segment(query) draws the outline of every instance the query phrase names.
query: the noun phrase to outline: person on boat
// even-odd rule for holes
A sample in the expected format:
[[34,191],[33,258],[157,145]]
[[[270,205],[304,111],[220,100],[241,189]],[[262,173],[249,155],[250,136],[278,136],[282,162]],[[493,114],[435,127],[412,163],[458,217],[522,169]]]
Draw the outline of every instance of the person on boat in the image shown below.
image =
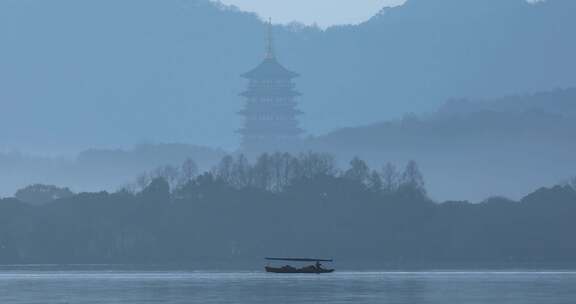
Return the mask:
[[321,265],[320,261],[316,261],[315,267],[317,271],[320,271],[322,268],[322,263]]

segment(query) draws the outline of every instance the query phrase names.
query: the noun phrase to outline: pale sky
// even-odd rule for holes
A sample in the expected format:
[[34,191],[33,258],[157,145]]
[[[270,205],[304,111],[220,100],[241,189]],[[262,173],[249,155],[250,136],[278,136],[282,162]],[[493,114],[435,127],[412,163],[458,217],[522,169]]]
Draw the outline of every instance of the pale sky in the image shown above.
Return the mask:
[[406,0],[218,0],[225,4],[234,5],[245,11],[255,12],[266,20],[269,17],[273,18],[273,23],[288,23],[293,21],[297,21],[306,24],[311,24],[316,23],[322,27],[338,24],[356,24],[367,20],[385,6],[393,6],[401,4]]

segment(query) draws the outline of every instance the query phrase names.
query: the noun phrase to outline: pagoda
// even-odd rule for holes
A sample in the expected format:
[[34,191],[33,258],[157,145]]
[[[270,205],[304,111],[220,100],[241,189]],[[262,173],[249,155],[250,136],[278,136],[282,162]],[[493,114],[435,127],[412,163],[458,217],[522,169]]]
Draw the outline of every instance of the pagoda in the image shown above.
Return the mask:
[[255,153],[289,151],[298,143],[299,137],[303,130],[299,128],[297,117],[303,113],[297,109],[296,98],[301,94],[295,90],[293,79],[300,75],[287,69],[279,63],[274,52],[271,21],[269,22],[265,56],[263,61],[254,69],[242,75],[243,78],[248,79],[248,89],[241,94],[246,100],[244,109],[238,113],[244,117],[244,127],[238,131],[242,136],[242,150],[250,154]]

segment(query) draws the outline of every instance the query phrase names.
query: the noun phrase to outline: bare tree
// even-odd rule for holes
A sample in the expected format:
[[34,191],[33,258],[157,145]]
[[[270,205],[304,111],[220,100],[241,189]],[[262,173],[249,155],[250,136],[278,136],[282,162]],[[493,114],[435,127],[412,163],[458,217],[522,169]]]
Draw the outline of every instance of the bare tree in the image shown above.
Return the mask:
[[233,185],[233,178],[234,162],[234,158],[229,155],[225,155],[221,160],[214,170],[214,174],[216,178],[230,185]]
[[161,166],[154,170],[153,174],[152,174],[154,178],[161,178],[165,180],[169,185],[171,189],[173,189],[177,186],[180,174],[179,169],[176,167],[169,165],[165,165],[167,166]]
[[374,192],[378,192],[382,191],[383,187],[383,183],[382,178],[379,172],[373,170],[370,175],[368,179],[367,184],[368,188]]
[[391,163],[387,163],[383,168],[381,173],[382,181],[383,184],[382,187],[385,192],[389,192],[389,193],[393,192],[397,190],[400,182],[399,180],[400,178],[400,174],[397,169],[395,165]]
[[254,186],[261,189],[271,190],[271,163],[270,154],[265,153],[260,155],[257,160],[254,166],[252,171],[253,175]]
[[290,166],[294,164],[292,161],[293,157],[287,153],[275,153],[270,156],[271,184],[271,190],[277,192],[281,191],[294,179],[293,171]]
[[361,183],[366,184],[369,178],[370,174],[370,169],[366,163],[366,162],[357,157],[355,157],[350,163],[350,168],[345,172],[344,176],[349,179],[360,182]]
[[307,153],[303,153],[299,155],[298,160],[299,166],[298,170],[298,174],[300,178],[313,178],[320,175],[335,175],[337,171],[335,161],[333,156],[329,154],[321,153],[315,153],[309,152]]
[[183,163],[181,166],[180,171],[181,174],[179,183],[182,185],[186,184],[193,180],[198,174],[199,170],[197,165],[191,158],[187,158]]
[[423,176],[421,173],[417,164],[415,161],[410,161],[407,165],[402,175],[401,187],[416,191],[418,192],[425,193],[425,184]]
[[232,185],[238,188],[244,188],[252,185],[252,168],[248,160],[244,154],[237,155],[237,157],[233,165],[232,175],[231,177],[232,181]]
[[117,193],[126,193],[134,195],[135,194],[138,192],[138,185],[134,183],[127,183],[119,188],[117,191]]

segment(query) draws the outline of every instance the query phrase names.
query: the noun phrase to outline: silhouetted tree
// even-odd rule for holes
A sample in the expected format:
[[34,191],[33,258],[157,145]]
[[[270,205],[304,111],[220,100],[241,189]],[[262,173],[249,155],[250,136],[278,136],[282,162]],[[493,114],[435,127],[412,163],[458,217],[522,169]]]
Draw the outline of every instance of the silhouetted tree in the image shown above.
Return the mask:
[[368,179],[368,183],[367,185],[370,190],[377,193],[381,192],[383,189],[383,183],[381,175],[376,171],[372,171]]
[[271,190],[271,165],[270,158],[269,154],[265,153],[258,157],[256,162],[253,167],[251,176],[253,177],[254,186],[260,189]]
[[252,172],[251,166],[247,158],[244,154],[239,154],[235,160],[232,172],[232,186],[239,188],[244,188],[248,187],[253,186],[252,179]]
[[369,178],[370,174],[370,169],[366,163],[366,162],[362,160],[356,157],[350,162],[350,168],[344,172],[344,177],[353,180],[363,184],[366,184]]
[[289,185],[295,177],[295,170],[291,166],[296,164],[296,163],[291,155],[287,153],[275,153],[270,156],[271,183],[270,187],[273,192],[278,192],[282,191],[285,187]]
[[223,157],[219,164],[217,166],[214,171],[215,177],[231,185],[235,184],[234,183],[234,172],[235,166],[234,162],[235,162],[233,157],[229,155]]
[[400,174],[397,169],[395,165],[391,163],[387,163],[383,168],[381,174],[383,186],[383,190],[388,193],[390,193],[394,192],[398,189],[400,182]]
[[416,162],[414,161],[409,161],[402,175],[400,188],[405,191],[413,191],[422,194],[426,194],[424,179],[422,175]]
[[197,164],[192,159],[188,158],[182,163],[180,170],[181,174],[179,184],[183,185],[193,180],[198,174],[199,169],[198,168]]
[[153,203],[157,204],[164,203],[168,203],[170,199],[170,186],[168,182],[164,178],[160,177],[155,177],[151,182],[141,193],[144,200],[149,203]]
[[314,178],[318,176],[331,176],[336,175],[338,171],[336,166],[334,157],[332,155],[325,153],[315,153],[310,152],[306,153],[303,153],[298,156],[298,161],[296,167],[297,172],[296,174],[298,178]]
[[161,166],[154,170],[152,174],[153,178],[162,178],[168,183],[171,188],[175,188],[178,184],[179,180],[181,180],[180,173],[179,169],[177,167],[169,165],[165,165],[167,166]]

